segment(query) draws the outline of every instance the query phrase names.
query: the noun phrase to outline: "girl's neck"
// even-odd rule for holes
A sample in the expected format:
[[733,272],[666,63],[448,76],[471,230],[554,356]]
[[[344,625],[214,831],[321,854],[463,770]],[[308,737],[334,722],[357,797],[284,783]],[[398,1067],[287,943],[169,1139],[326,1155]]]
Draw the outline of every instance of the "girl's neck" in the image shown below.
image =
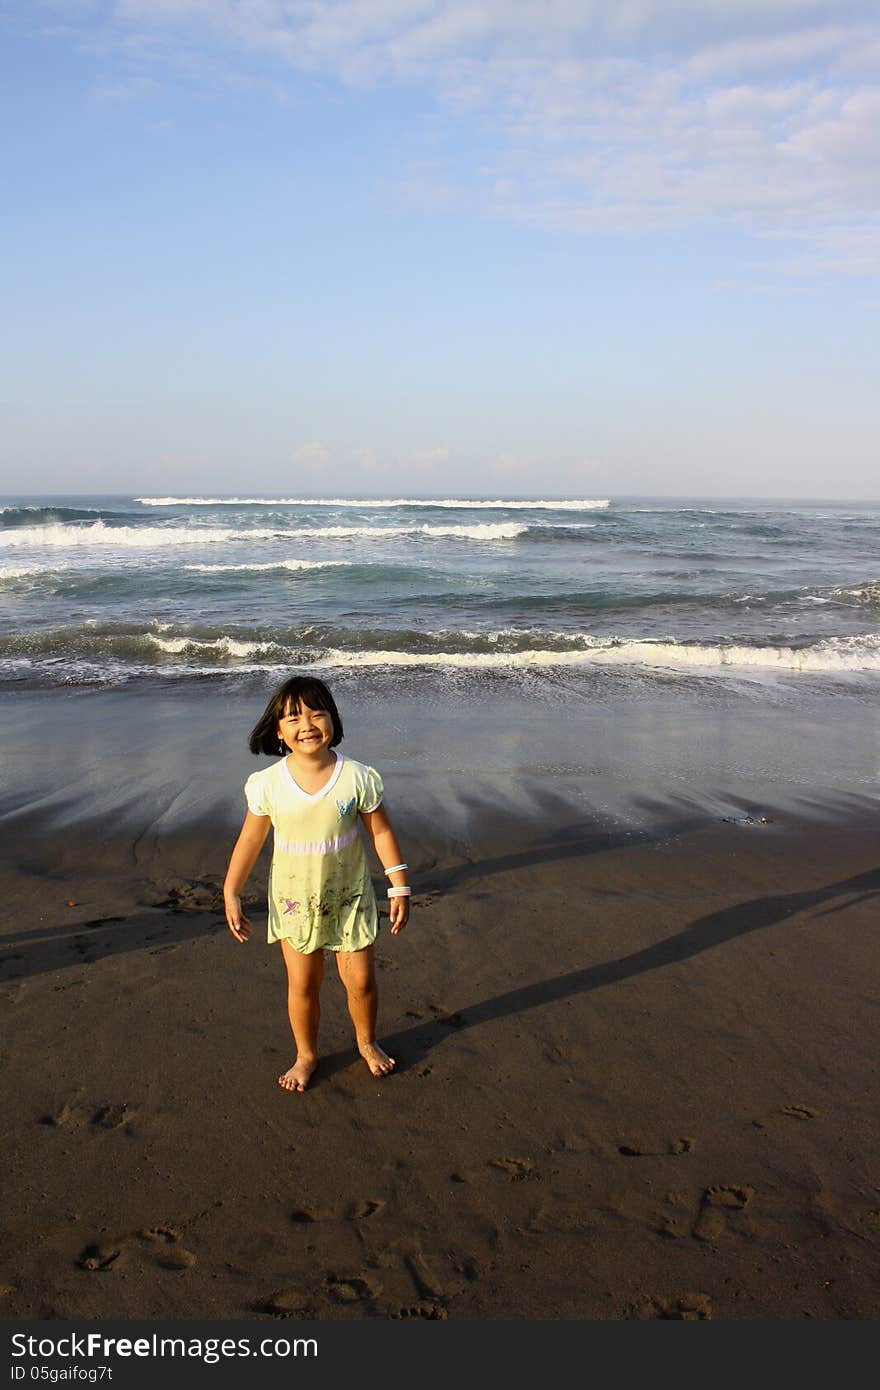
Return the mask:
[[332,749],[326,748],[313,755],[303,753],[301,750],[292,750],[287,757],[287,765],[298,784],[306,786],[321,786],[327,779],[327,774],[334,768],[338,758]]

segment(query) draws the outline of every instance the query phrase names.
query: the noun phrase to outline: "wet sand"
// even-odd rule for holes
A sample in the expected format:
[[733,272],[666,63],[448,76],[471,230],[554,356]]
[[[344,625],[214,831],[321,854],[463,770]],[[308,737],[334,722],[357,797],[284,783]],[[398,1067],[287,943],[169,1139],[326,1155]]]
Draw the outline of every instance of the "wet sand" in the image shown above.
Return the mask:
[[408,780],[406,758],[385,778],[416,886],[410,928],[378,943],[381,1039],[399,1063],[394,1076],[374,1080],[356,1054],[336,972],[327,972],[321,1038],[324,1060],[307,1092],[283,1093],[275,1079],[291,1060],[282,960],[262,939],[265,858],[251,880],[256,935],[246,947],[231,941],[217,896],[239,808],[237,767],[222,807],[213,790],[200,801],[189,765],[225,743],[230,724],[196,720],[186,737],[165,738],[162,770],[141,802],[125,798],[123,772],[108,760],[121,718],[134,765],[149,744],[143,711],[168,723],[160,701],[146,702],[131,728],[131,702],[88,739],[88,718],[73,701],[76,755],[23,801],[24,773],[7,785],[3,822],[4,1238],[0,1255],[1,1314],[8,1319],[875,1319],[879,1312],[880,1168],[877,1130],[879,815],[867,796],[815,788],[804,807],[766,799],[720,804],[718,788],[669,797],[650,816],[613,818],[578,800],[565,779],[517,772],[514,795],[501,796],[501,778],[421,768]]

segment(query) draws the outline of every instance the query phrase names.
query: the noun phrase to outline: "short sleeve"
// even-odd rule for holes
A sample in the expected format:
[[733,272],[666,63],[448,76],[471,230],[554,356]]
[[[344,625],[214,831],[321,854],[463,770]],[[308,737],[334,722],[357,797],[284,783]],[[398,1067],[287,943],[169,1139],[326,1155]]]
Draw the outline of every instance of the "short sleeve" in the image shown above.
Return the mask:
[[263,773],[257,772],[248,777],[244,788],[248,809],[255,815],[266,816],[271,814],[267,793],[266,781]]
[[376,770],[370,767],[364,766],[362,770],[363,775],[359,787],[359,810],[368,813],[374,812],[383,799],[384,789],[382,778]]

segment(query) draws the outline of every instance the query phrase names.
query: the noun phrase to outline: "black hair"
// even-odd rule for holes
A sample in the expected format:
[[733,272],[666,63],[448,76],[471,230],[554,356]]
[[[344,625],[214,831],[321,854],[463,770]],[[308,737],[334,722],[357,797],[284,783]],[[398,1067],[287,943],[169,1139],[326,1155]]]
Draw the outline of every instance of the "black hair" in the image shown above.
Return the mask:
[[314,710],[324,710],[330,715],[334,732],[329,747],[335,747],[343,738],[343,725],[334,700],[327,686],[319,678],[307,676],[293,676],[281,685],[269,701],[261,717],[251,732],[249,739],[250,750],[254,755],[264,754],[271,755],[279,753],[279,743],[278,724],[288,707],[295,711],[301,703]]

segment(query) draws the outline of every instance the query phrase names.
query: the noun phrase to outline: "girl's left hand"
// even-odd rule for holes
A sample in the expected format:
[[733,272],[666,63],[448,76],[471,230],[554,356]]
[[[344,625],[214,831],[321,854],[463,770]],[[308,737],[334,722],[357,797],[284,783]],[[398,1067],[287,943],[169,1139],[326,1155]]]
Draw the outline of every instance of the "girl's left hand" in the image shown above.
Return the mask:
[[236,895],[231,895],[225,899],[225,913],[228,926],[236,940],[243,942],[247,941],[251,933],[251,923],[242,910],[240,898]]
[[402,896],[389,899],[389,915],[392,934],[398,934],[406,925],[409,917],[410,905],[410,897]]

